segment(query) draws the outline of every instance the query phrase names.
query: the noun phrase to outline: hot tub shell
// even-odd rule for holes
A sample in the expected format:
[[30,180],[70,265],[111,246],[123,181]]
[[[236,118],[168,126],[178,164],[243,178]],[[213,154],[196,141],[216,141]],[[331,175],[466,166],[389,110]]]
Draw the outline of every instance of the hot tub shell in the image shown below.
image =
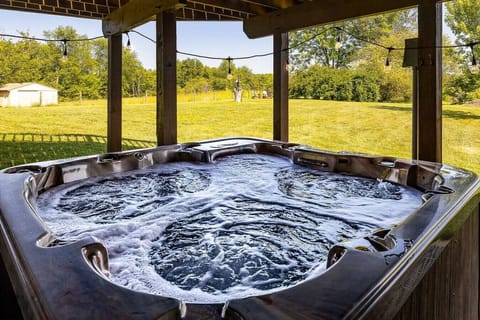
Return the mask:
[[[452,312],[462,319],[478,319],[478,210],[480,181],[476,175],[464,170],[430,162],[405,160],[388,157],[322,151],[289,143],[249,138],[222,139],[39,163],[9,168],[0,172],[0,249],[5,270],[2,287],[7,291],[3,302],[13,309],[18,305],[24,319],[125,319],[204,319],[221,318],[222,309],[226,319],[391,319],[396,315],[399,320],[436,314],[448,320]],[[319,276],[288,289],[267,295],[231,301],[226,309],[224,305],[192,305],[182,306],[178,300],[132,291],[108,281],[108,251],[99,239],[90,237],[71,243],[63,243],[53,236],[36,212],[35,199],[39,193],[61,184],[88,178],[133,170],[173,161],[197,161],[210,162],[218,157],[240,153],[259,153],[286,157],[295,163],[321,170],[389,181],[417,188],[423,192],[424,204],[400,224],[389,229],[377,231],[366,237],[336,244],[330,249],[327,270]],[[457,298],[452,290],[458,287],[463,293]],[[434,307],[422,305],[427,301],[438,305]],[[444,270],[456,269],[453,276]],[[469,244],[467,252],[463,241]]]

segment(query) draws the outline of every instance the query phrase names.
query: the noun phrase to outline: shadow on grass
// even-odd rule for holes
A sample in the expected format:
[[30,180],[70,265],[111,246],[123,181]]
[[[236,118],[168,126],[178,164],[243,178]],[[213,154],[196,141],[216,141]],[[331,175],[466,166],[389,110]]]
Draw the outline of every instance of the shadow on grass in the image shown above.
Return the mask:
[[[442,113],[443,117],[448,118],[460,120],[466,120],[471,119],[475,120],[480,119],[480,115],[472,114],[472,113],[459,110],[443,110]],[[407,112],[411,113],[413,109],[409,106],[401,107],[403,106],[389,106],[377,105],[379,106],[375,106],[369,107],[373,109],[385,110],[398,111],[403,112]]]
[[409,106],[398,106],[380,105],[375,105],[377,106],[372,106],[369,108],[382,110],[399,111],[412,113],[412,108]]
[[476,115],[469,112],[466,112],[458,110],[443,110],[443,116],[448,118],[464,120],[471,119],[476,120],[480,119],[480,115]]
[[[12,166],[41,161],[59,159],[96,154],[105,153],[107,140],[105,136],[70,134],[56,135],[25,133],[0,133],[0,169]],[[125,150],[145,148],[155,146],[154,142],[150,141],[130,139],[122,139],[122,149]]]

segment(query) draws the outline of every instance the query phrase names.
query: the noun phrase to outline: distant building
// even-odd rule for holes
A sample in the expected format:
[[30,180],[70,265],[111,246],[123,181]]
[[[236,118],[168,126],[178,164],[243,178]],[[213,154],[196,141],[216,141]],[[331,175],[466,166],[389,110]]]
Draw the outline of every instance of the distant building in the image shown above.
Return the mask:
[[0,106],[4,107],[11,106],[25,107],[36,106],[43,106],[47,105],[58,104],[58,92],[56,89],[35,83],[10,83],[0,87]]

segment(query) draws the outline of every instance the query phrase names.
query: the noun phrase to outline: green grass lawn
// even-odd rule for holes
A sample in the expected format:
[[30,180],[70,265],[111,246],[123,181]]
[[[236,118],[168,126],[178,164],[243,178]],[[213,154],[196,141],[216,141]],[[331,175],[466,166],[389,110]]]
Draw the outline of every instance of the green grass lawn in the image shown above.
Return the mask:
[[[411,158],[411,107],[407,104],[381,103],[361,103],[305,100],[290,100],[290,141],[332,151],[348,151]],[[106,152],[106,100],[77,103],[63,103],[57,106],[22,108],[0,108],[0,168],[26,163]],[[240,105],[225,96],[218,95],[213,97],[181,97],[178,101],[178,142],[195,141],[230,136],[248,136],[272,139],[272,99],[258,100],[245,99]],[[444,105],[443,135],[444,139],[443,158],[445,163],[480,172],[480,107]],[[153,98],[125,99],[123,110],[123,149],[141,148],[155,145],[155,106]]]

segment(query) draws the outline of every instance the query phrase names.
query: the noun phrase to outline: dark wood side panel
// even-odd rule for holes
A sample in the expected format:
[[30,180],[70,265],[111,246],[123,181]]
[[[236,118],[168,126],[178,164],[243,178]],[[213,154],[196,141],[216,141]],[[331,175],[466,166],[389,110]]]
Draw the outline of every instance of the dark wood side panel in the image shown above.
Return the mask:
[[16,296],[14,291],[5,265],[3,259],[2,255],[0,255],[0,315],[0,319],[11,319],[9,320],[23,319],[20,309],[18,305]]
[[479,319],[479,210],[478,205],[465,223],[415,289],[412,294],[394,319],[399,320],[425,320],[429,319],[442,320],[458,320]]

